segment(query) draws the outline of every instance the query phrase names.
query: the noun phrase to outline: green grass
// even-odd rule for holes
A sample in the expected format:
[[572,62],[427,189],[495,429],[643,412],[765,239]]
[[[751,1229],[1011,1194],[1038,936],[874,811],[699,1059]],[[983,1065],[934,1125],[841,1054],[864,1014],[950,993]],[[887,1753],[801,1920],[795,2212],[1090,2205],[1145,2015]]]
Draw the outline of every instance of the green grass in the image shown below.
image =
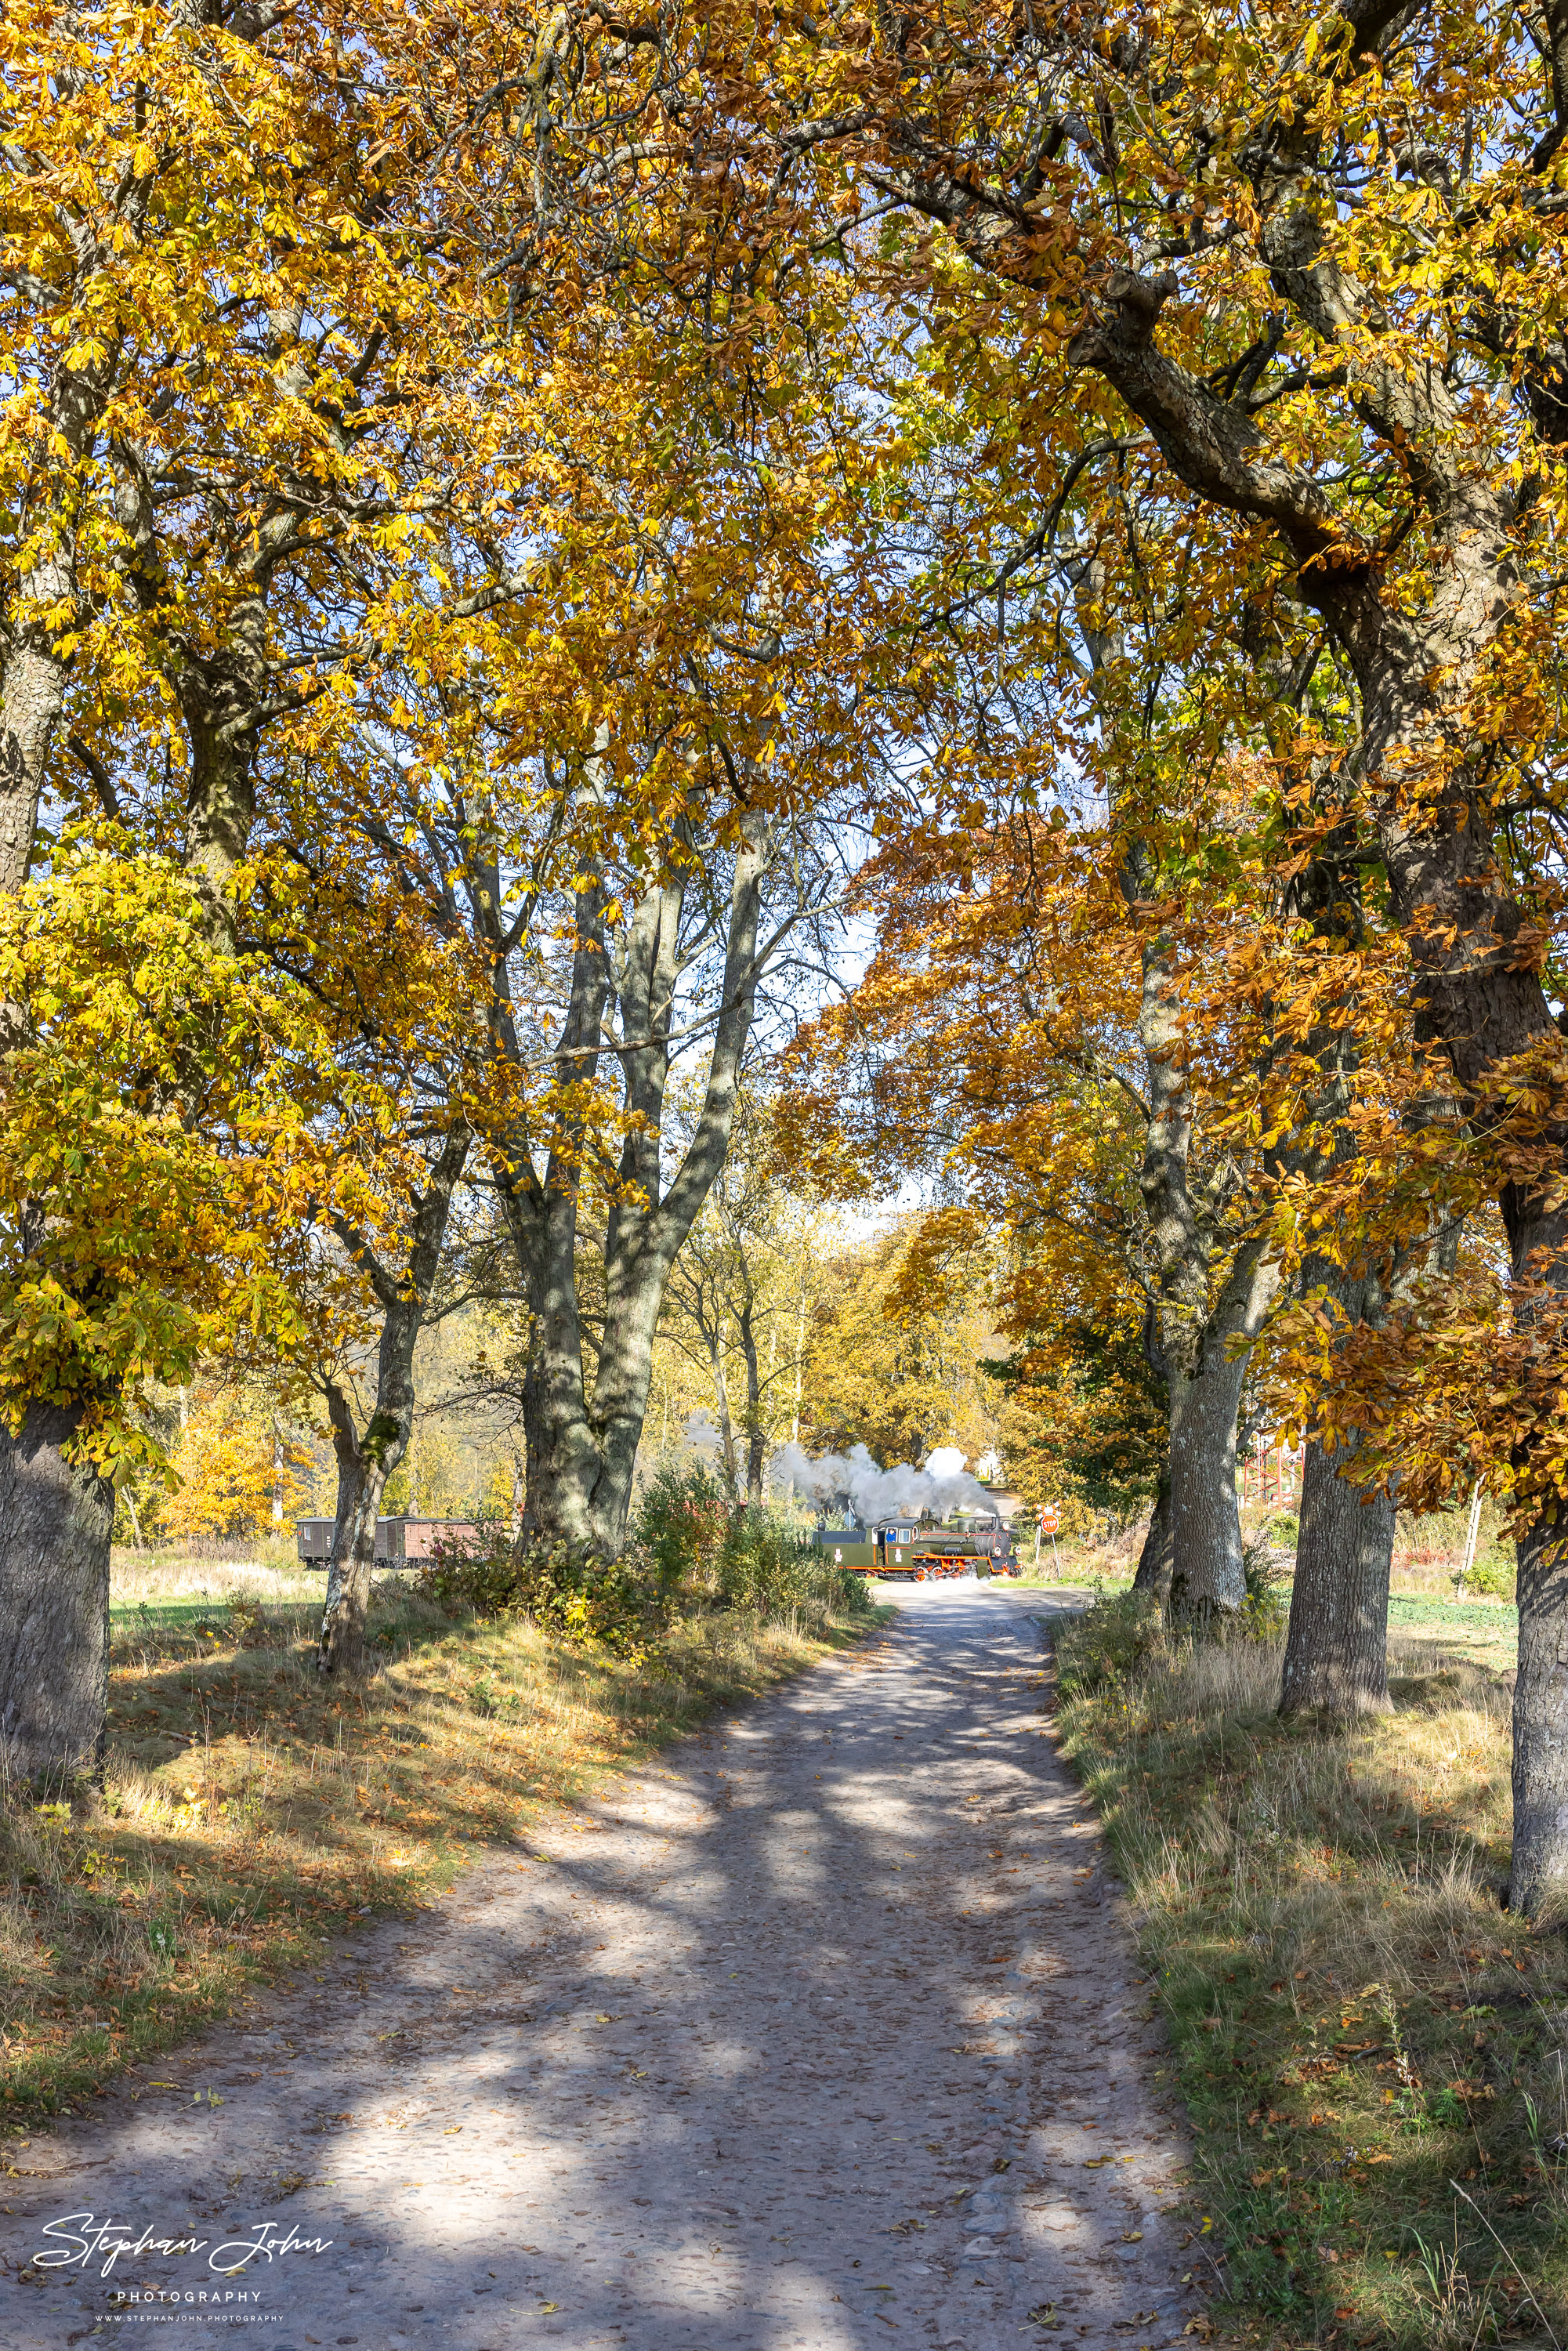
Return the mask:
[[[1393,1594],[1389,1604],[1390,1637],[1410,1637],[1436,1661],[1440,1655],[1461,1655],[1494,1668],[1510,1668],[1515,1661],[1518,1614],[1512,1603],[1478,1599],[1457,1600],[1428,1593]],[[1023,1588],[1086,1594],[1097,1589],[1111,1595],[1131,1590],[1130,1574],[1102,1574],[1089,1562],[1064,1557],[1061,1578],[1043,1571],[1039,1577],[1028,1572],[1017,1581]],[[1291,1587],[1288,1578],[1278,1587],[1282,1604],[1288,1610]]]
[[139,1600],[135,1602],[111,1602],[110,1614],[111,1643],[134,1637],[138,1631],[149,1627],[195,1632],[204,1624],[219,1633],[227,1625],[228,1600],[203,1596],[182,1599]]
[[1519,1614],[1511,1601],[1446,1601],[1429,1598],[1423,1591],[1406,1597],[1398,1591],[1389,1601],[1389,1634],[1405,1634],[1438,1648],[1486,1649],[1485,1665],[1513,1665],[1519,1643]]

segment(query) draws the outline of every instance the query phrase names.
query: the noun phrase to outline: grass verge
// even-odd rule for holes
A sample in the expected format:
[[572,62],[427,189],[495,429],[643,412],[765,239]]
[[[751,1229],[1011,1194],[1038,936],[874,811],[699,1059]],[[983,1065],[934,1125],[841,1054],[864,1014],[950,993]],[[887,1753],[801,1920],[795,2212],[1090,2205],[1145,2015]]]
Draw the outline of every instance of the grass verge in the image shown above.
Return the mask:
[[1395,1712],[1354,1729],[1333,1732],[1277,1719],[1280,1648],[1255,1643],[1194,1650],[1138,1631],[1129,1600],[1106,1600],[1057,1634],[1061,1745],[1101,1809],[1172,2033],[1175,2070],[1195,2127],[1203,2214],[1223,2252],[1236,2331],[1259,2343],[1465,2351],[1491,2343],[1568,2344],[1568,1951],[1561,1932],[1526,1930],[1499,1909],[1495,1887],[1507,1869],[1510,1688],[1500,1674],[1468,1661],[1433,1664],[1424,1645],[1393,1641]]
[[544,1636],[524,1620],[454,1621],[420,1596],[398,1587],[378,1593],[372,1624],[377,1665],[360,1685],[323,1685],[314,1667],[319,1601],[276,1603],[248,1593],[116,1614],[112,1643],[109,1755],[101,1797],[77,1805],[0,1804],[0,2097],[12,2134],[89,2097],[118,2072],[194,2035],[234,2005],[248,1983],[310,1965],[325,1938],[384,1907],[417,1905],[451,1880],[472,1842],[512,1838],[539,1807],[571,1801],[598,1772],[636,1761],[723,1705],[749,1698],[858,1638],[884,1614],[855,1602],[807,1601],[780,1614],[701,1607],[677,1620],[656,1653],[635,1665]]

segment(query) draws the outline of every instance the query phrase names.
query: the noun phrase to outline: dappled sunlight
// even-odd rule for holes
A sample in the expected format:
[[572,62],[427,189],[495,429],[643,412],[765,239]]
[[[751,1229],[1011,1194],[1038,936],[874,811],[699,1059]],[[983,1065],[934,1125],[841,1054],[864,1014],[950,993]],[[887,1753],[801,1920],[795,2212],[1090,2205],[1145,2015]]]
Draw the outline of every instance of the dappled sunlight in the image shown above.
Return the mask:
[[[450,2343],[492,2351],[536,2330],[570,2342],[716,2351],[860,2351],[895,2326],[980,2344],[1011,2335],[1047,2303],[1099,2329],[1162,2311],[1161,2345],[1182,2339],[1175,2243],[1158,2212],[1179,2168],[1179,2142],[1146,2102],[1120,1928],[1077,1864],[1080,1805],[1044,1735],[1037,1630],[1014,1603],[939,1586],[886,1631],[745,1712],[716,1718],[669,1758],[603,1775],[576,1810],[547,1812],[457,1881],[437,1907],[321,1960],[214,2051],[168,2064],[175,2090],[107,2112],[109,2174],[142,2204],[193,2197],[206,2224],[277,2210],[344,2248],[324,2287],[285,2273],[266,2283],[281,2349],[325,2307],[342,2332],[386,2345]],[[221,2113],[178,2104],[235,2068]]]

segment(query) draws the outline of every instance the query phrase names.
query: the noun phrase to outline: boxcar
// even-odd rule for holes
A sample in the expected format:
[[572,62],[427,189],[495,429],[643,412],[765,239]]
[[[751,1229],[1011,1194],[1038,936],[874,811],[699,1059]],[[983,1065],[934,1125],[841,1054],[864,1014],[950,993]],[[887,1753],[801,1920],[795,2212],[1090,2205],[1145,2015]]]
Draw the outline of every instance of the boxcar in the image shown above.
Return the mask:
[[[476,1522],[378,1517],[374,1542],[374,1557],[377,1566],[394,1567],[427,1562],[434,1558],[438,1544],[454,1545],[478,1541],[479,1529]],[[324,1569],[329,1559],[335,1521],[328,1518],[308,1518],[297,1521],[297,1551],[302,1566]]]

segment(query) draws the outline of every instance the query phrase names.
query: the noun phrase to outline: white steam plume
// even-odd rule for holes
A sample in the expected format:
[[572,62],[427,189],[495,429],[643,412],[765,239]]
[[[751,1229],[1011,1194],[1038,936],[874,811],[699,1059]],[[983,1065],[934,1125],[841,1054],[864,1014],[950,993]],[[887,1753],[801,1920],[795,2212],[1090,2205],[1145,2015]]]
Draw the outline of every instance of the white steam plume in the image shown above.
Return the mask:
[[793,1486],[808,1501],[821,1508],[841,1502],[849,1502],[861,1524],[869,1526],[903,1516],[915,1517],[926,1510],[940,1516],[956,1509],[996,1510],[994,1500],[976,1479],[961,1471],[938,1476],[903,1464],[883,1470],[863,1445],[854,1446],[847,1456],[831,1453],[813,1462],[797,1444],[779,1447],[770,1459],[769,1475],[778,1487]]

